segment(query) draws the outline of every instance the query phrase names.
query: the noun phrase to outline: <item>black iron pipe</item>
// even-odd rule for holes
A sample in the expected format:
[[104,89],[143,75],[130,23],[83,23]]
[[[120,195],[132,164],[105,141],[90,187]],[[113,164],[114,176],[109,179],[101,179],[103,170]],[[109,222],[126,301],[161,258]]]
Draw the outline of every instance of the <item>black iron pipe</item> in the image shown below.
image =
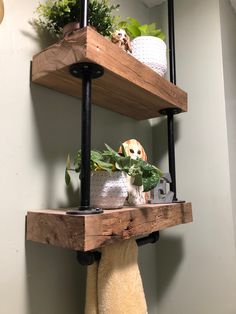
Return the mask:
[[[91,94],[92,76],[92,72],[88,66],[88,71],[84,68],[82,79],[82,92],[81,125],[81,170],[80,174],[81,184],[80,207],[80,210],[89,210],[90,202],[90,177],[91,173],[90,166],[91,142]],[[80,27],[83,28],[88,25],[88,6],[89,0],[80,0]]]
[[[96,251],[92,251],[86,252],[77,251],[77,260],[81,265],[86,266],[91,265],[95,262],[100,260],[101,258],[101,252]],[[159,239],[159,231],[157,231],[152,233],[147,236],[136,240],[136,242],[138,246],[142,246],[147,244],[156,243]]]
[[[167,112],[168,139],[168,150],[169,166],[169,170],[171,177],[172,181],[170,185],[170,190],[175,193],[174,194],[174,201],[178,200],[177,199],[176,186],[176,179],[175,156],[175,148],[174,125],[174,110],[169,109]],[[169,43],[169,57],[170,81],[174,84],[176,84],[176,71],[175,48],[175,36],[174,13],[174,0],[168,0],[168,21]]]
[[80,27],[82,28],[87,26],[88,24],[88,4],[89,0],[80,0]]
[[155,231],[157,232],[154,232],[145,237],[137,239],[136,242],[138,246],[141,246],[152,243],[156,243],[159,239],[159,231]]
[[169,61],[170,77],[170,81],[174,84],[176,84],[176,68],[175,49],[175,33],[174,14],[174,0],[168,0],[168,24],[169,44]]
[[167,114],[168,134],[168,154],[169,166],[169,170],[171,177],[170,190],[175,193],[174,194],[173,201],[177,200],[176,193],[176,177],[175,158],[175,151],[174,132],[174,116],[173,112],[169,111]]
[[104,69],[100,65],[88,62],[79,62],[71,65],[69,69],[70,73],[74,76],[82,80],[82,90],[81,113],[81,167],[80,172],[81,186],[80,209],[71,209],[67,211],[67,214],[77,215],[96,214],[103,213],[102,209],[98,208],[90,208],[90,178],[91,172],[90,165],[91,143],[91,98],[92,80],[101,77],[104,73]]
[[89,70],[88,72],[84,71],[84,76],[82,79],[82,96],[81,119],[81,170],[80,174],[81,184],[81,196],[80,200],[81,210],[85,210],[89,208],[90,204],[90,177],[91,173],[90,166],[91,139],[91,80],[91,73]]

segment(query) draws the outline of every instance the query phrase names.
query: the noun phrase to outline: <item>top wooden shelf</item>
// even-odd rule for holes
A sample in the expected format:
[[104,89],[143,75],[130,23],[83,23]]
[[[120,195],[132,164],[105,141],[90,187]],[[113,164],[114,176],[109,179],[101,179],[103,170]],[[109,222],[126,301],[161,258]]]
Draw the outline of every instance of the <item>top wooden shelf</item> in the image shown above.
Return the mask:
[[81,97],[81,80],[72,76],[68,70],[70,65],[79,62],[93,62],[99,64],[104,68],[105,72],[104,76],[93,81],[92,98],[93,105],[94,104],[130,117],[141,120],[160,116],[160,110],[167,108],[176,108],[187,112],[187,94],[182,90],[162,77],[108,40],[89,27],[87,27],[76,32],[67,39],[65,39],[47,48],[33,57],[32,68],[32,81],[36,83],[69,95],[77,97]]

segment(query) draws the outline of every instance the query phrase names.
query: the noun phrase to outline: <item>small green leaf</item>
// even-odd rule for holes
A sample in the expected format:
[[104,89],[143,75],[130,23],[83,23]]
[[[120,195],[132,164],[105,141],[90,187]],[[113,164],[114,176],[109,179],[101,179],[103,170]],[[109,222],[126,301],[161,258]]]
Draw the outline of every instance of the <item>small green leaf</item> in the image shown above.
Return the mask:
[[119,153],[117,152],[108,145],[106,143],[105,145],[108,150],[109,151],[114,154],[114,155],[119,157],[121,155],[117,154]]
[[69,153],[67,159],[66,164],[66,168],[69,169],[71,168],[71,162]]
[[122,151],[122,155],[126,157],[127,157],[127,154],[125,149],[124,144],[121,145]]
[[96,162],[95,162],[100,169],[107,171],[112,171],[113,169],[113,164],[99,160]]
[[127,22],[126,21],[122,21],[118,23],[118,28],[119,28],[123,29],[127,27]]
[[66,168],[65,173],[65,181],[67,186],[69,186],[71,181],[70,175],[69,174]]
[[136,37],[141,36],[141,32],[139,28],[133,25],[127,25],[127,26],[126,30],[128,34],[131,38],[135,38]]
[[137,21],[139,20],[136,19],[131,17],[127,17],[128,22],[134,26],[138,28],[140,26],[142,25]]
[[166,37],[164,33],[162,31],[161,33],[158,37],[164,41]]
[[141,36],[147,36],[148,34],[148,25],[146,24],[144,25],[143,25],[138,28],[141,33]]
[[70,8],[68,7],[63,10],[66,12],[70,12]]
[[148,32],[154,31],[156,28],[156,23],[152,23],[148,25]]
[[161,31],[159,30],[153,30],[149,32],[150,36],[159,37],[159,36],[161,33]]
[[134,178],[133,184],[137,186],[142,186],[143,185],[142,176],[140,175],[136,175]]
[[94,161],[103,159],[102,158],[102,154],[100,152],[92,150],[91,153],[90,157],[91,155],[91,160]]

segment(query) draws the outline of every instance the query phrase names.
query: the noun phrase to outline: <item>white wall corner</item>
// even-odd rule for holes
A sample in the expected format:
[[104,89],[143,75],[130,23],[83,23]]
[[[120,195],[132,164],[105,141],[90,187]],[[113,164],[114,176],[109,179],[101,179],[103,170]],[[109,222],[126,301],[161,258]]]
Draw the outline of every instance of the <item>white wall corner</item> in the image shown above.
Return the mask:
[[160,4],[165,1],[167,0],[142,0],[143,3],[149,8],[153,7]]

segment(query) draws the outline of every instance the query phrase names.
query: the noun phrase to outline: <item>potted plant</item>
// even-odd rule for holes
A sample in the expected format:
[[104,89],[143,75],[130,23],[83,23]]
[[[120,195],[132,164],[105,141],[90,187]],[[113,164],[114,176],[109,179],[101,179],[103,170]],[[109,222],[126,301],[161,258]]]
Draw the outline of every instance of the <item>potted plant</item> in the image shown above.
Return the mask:
[[156,23],[146,24],[141,25],[135,18],[128,17],[126,21],[120,22],[118,26],[122,29],[124,29],[131,39],[132,53],[133,56],[151,68],[163,77],[167,70],[166,45],[164,41],[165,35],[161,30],[156,28]]
[[[64,36],[71,33],[73,31],[80,28],[80,0],[45,0],[44,2],[39,4],[36,10],[38,17],[32,20],[31,23],[37,31],[46,31],[54,37],[60,38],[62,35]],[[114,10],[118,9],[119,5],[109,5],[109,0],[89,0],[88,17],[88,25],[95,28],[98,32],[104,36],[110,36],[114,30],[116,25],[116,17],[112,13]]]
[[[137,186],[143,186],[143,193],[152,189],[158,184],[161,176],[161,172],[158,168],[139,158],[134,160],[129,156],[126,155],[124,147],[121,154],[118,153],[106,144],[106,150],[101,151],[93,150],[91,152],[91,189],[90,200],[91,206],[106,208],[119,208],[123,206],[128,195],[127,176],[132,177],[132,183]],[[72,169],[70,157],[68,157],[65,173],[65,180],[67,185],[71,183],[70,170],[80,174],[81,164],[81,151],[78,152],[74,159]]]

